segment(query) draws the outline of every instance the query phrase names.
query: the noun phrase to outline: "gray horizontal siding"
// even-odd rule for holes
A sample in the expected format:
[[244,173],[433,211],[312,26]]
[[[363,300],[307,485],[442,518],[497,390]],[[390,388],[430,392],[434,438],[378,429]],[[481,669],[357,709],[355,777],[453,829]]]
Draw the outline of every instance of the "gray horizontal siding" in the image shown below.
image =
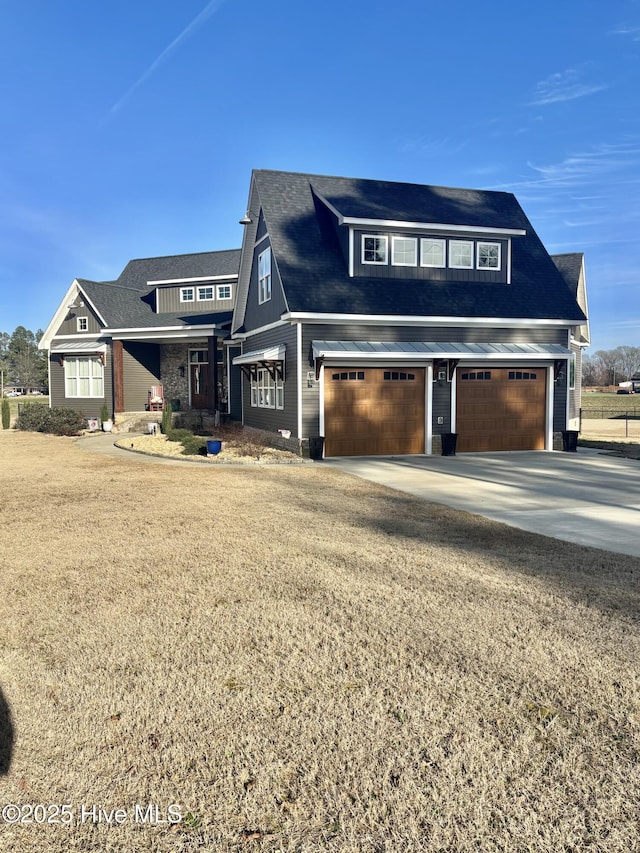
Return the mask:
[[283,429],[290,430],[293,436],[297,436],[297,360],[296,327],[292,325],[284,325],[250,337],[244,342],[243,352],[250,352],[281,344],[286,344],[284,394],[284,410],[253,408],[250,403],[250,381],[242,374],[242,394],[245,424],[257,428],[272,431]]
[[464,327],[432,328],[419,327],[322,324],[304,324],[303,329],[303,342],[302,351],[307,363],[312,364],[312,340],[350,340],[390,342],[417,341],[474,343],[478,342],[507,343],[566,344],[567,332],[565,328],[547,327],[537,327],[530,329],[479,327],[468,328]]
[[104,389],[105,395],[103,399],[93,398],[66,398],[65,393],[65,387],[64,368],[55,357],[50,357],[50,406],[55,407],[65,407],[81,413],[84,417],[91,418],[99,417],[102,404],[106,401],[111,414],[113,414],[113,386],[111,349],[107,348],[104,372]]
[[125,412],[144,412],[148,401],[148,393],[152,384],[160,383],[160,367],[159,346],[155,344],[124,342],[123,347],[124,401]]

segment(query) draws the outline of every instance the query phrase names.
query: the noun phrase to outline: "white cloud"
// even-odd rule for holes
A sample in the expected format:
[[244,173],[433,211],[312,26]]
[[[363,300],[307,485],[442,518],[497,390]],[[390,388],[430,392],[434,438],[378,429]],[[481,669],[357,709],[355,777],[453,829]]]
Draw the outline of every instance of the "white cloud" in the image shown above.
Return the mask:
[[621,26],[611,31],[611,35],[616,35],[629,36],[632,40],[636,42],[640,42],[640,25],[621,25]]
[[572,68],[561,72],[553,74],[537,84],[533,97],[530,103],[532,105],[543,105],[577,99],[607,89],[606,85],[583,82],[581,78],[582,71]]

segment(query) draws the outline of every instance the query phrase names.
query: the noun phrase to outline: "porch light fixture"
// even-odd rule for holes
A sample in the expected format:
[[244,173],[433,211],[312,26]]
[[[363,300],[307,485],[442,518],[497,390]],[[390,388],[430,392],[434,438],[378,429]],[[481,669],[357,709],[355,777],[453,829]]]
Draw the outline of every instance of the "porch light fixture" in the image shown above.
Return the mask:
[[243,217],[239,220],[239,224],[245,226],[253,223],[254,219],[257,215],[249,209],[247,209]]
[[184,365],[180,365],[178,369],[180,377],[183,378],[184,378],[186,369]]

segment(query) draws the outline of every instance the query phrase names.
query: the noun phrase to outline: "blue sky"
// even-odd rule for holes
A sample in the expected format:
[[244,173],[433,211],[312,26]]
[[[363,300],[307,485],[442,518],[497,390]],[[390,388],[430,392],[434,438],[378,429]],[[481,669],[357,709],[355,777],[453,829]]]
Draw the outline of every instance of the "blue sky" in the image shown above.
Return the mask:
[[551,253],[585,251],[594,350],[640,343],[640,0],[517,3],[333,0],[317,3],[283,0],[110,0],[109,4],[73,0],[4,0],[0,8],[0,331],[45,328],[74,276],[104,281],[116,277],[129,259],[239,247],[252,167],[513,191]]

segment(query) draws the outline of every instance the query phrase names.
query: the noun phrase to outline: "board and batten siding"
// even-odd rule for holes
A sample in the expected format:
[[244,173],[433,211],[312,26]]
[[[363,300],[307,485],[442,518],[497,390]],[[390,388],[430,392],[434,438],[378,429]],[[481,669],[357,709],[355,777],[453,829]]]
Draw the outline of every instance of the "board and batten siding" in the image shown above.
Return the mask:
[[[103,327],[91,310],[87,307],[83,307],[69,312],[67,316],[62,322],[55,335],[66,336],[72,335],[75,336],[82,334],[94,339],[97,335],[101,333]],[[79,318],[87,318],[87,328],[84,332],[79,332],[77,326],[77,322]]]
[[111,415],[113,412],[113,391],[111,350],[108,346],[106,354],[104,372],[104,398],[66,398],[65,393],[65,377],[64,368],[55,357],[50,356],[50,407],[65,407],[80,412],[85,418],[94,418],[99,417],[102,404],[106,401]]
[[[507,266],[509,259],[509,240],[490,236],[479,237],[458,233],[425,233],[419,234],[406,232],[400,229],[383,231],[354,229],[353,252],[353,263],[354,275],[371,278],[424,280],[429,281],[456,281],[465,282],[507,284]],[[474,243],[474,268],[426,267],[420,265],[420,239],[437,239],[446,241],[447,263],[450,240]],[[414,266],[392,265],[392,237],[405,237],[417,240],[417,264]],[[362,263],[362,240],[364,236],[386,237],[388,248],[387,264]],[[478,242],[487,243],[498,243],[501,247],[501,268],[497,270],[476,269],[475,262]]]
[[287,324],[247,338],[243,344],[243,353],[261,350],[277,345],[286,344],[285,359],[284,410],[251,407],[250,390],[250,382],[243,372],[242,378],[244,422],[247,426],[270,431],[276,431],[280,429],[290,430],[293,437],[297,435],[297,347],[296,326]]
[[258,256],[271,245],[268,238],[256,244],[253,251],[253,259],[249,283],[244,324],[247,331],[265,326],[279,320],[282,314],[287,310],[287,306],[276,263],[275,254],[272,250],[271,257],[271,299],[259,305],[258,276]]
[[[234,277],[228,281],[196,282],[186,282],[178,286],[157,287],[156,295],[157,313],[179,313],[192,314],[231,311],[233,307],[237,285],[237,281]],[[194,289],[194,294],[197,298],[197,287],[213,287],[215,294],[219,285],[231,287],[231,299],[220,299],[200,300],[196,298],[191,302],[180,302],[180,289],[186,287]]]
[[144,412],[148,401],[148,393],[152,385],[160,383],[160,363],[159,346],[155,344],[132,342],[123,342],[124,405],[126,412]]

